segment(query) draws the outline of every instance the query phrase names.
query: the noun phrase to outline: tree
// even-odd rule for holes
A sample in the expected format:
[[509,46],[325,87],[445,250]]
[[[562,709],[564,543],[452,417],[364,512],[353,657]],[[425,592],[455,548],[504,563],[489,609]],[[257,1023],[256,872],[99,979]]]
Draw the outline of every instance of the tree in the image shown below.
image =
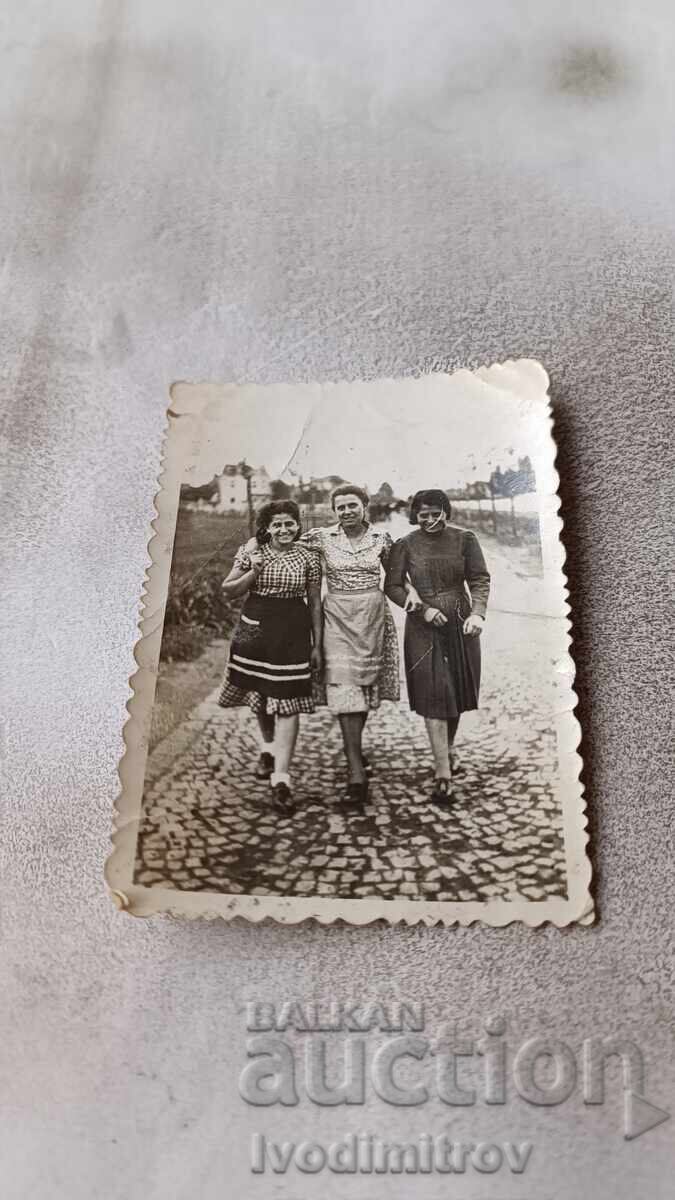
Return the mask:
[[518,460],[518,469],[508,468],[504,473],[498,466],[490,478],[490,488],[493,496],[511,497],[536,490],[536,484],[535,475],[529,457],[525,456]]
[[291,494],[291,490],[290,486],[280,479],[271,481],[271,496],[272,500],[282,500],[290,498]]
[[493,496],[502,496],[506,494],[504,490],[504,481],[505,477],[498,465],[497,467],[490,476],[489,484],[492,497]]
[[524,484],[523,488],[523,492],[531,492],[536,491],[536,477],[529,456],[526,455],[518,460],[518,469]]
[[215,500],[218,492],[218,486],[215,476],[212,480],[205,484],[197,486],[192,486],[184,483],[181,487],[181,499],[187,501],[205,500],[211,502]]

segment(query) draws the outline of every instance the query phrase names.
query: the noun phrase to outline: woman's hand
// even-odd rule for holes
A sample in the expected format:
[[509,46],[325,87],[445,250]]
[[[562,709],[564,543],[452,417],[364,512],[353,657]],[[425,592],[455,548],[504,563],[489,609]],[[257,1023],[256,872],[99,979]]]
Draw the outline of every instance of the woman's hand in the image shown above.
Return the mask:
[[407,597],[404,606],[404,611],[408,613],[412,613],[420,611],[423,607],[423,603],[417,591],[411,583],[407,582],[405,586],[406,588]]
[[447,618],[440,609],[432,607],[427,607],[424,613],[424,620],[428,623],[441,627],[447,624]]
[[311,670],[315,675],[320,676],[323,670],[323,657],[322,648],[316,645],[311,648],[310,658]]
[[256,537],[251,537],[246,543],[244,547],[245,552],[250,556],[253,552],[260,549],[258,541]]
[[463,627],[464,634],[471,637],[475,637],[480,635],[484,626],[484,619],[476,614],[470,614],[464,622]]
[[254,548],[249,548],[249,544],[247,542],[247,553],[250,561],[251,567],[258,574],[263,567],[264,561],[262,550],[254,538]]

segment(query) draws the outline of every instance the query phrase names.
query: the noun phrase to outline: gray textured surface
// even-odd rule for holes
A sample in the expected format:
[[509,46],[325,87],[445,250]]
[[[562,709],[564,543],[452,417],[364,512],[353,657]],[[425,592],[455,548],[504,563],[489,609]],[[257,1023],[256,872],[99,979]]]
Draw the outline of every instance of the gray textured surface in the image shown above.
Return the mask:
[[[575,1046],[589,1032],[621,1031],[644,1046],[649,1098],[673,1107],[672,833],[663,552],[673,496],[668,425],[673,358],[673,16],[668,2],[340,4],[77,3],[53,6],[37,0],[18,9],[3,36],[2,350],[8,454],[2,534],[12,587],[3,605],[6,821],[3,843],[3,1196],[60,1199],[256,1196],[383,1195],[378,1182],[249,1177],[246,1133],[263,1126],[281,1138],[319,1127],[326,1138],[355,1127],[399,1137],[432,1121],[374,1103],[350,1123],[328,1111],[263,1114],[244,1108],[235,1091],[243,1056],[241,1005],[249,998],[409,994],[474,1022],[499,1007],[518,1031],[554,1030]],[[538,356],[552,373],[600,922],[593,930],[398,930],[135,922],[113,911],[102,882],[146,546],[168,386],[177,377],[259,381],[372,376],[496,360],[507,355]],[[536,1163],[516,1187],[522,1197],[667,1197],[675,1161],[671,1123],[627,1144],[618,1135],[618,1098],[590,1112],[576,1096],[559,1110],[476,1110],[475,1131],[520,1132],[536,1141]],[[459,1179],[456,1195],[495,1197],[517,1194],[507,1178]],[[447,1194],[443,1180],[387,1181],[388,1197]]]

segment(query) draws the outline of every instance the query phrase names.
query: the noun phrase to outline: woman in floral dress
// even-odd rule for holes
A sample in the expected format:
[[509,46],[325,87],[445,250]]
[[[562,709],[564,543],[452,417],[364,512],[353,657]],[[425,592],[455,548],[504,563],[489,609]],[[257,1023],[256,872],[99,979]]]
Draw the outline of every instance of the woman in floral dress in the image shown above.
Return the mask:
[[394,622],[382,590],[382,570],[386,567],[392,544],[390,533],[375,529],[366,519],[368,496],[362,489],[352,485],[343,485],[333,492],[331,501],[338,523],[330,527],[314,529],[303,535],[300,542],[320,554],[327,589],[323,604],[323,646],[325,691],[328,708],[339,719],[349,774],[346,801],[361,803],[367,798],[369,764],[363,757],[362,736],[369,712],[377,708],[382,700],[399,700],[400,693],[398,643]]
[[286,500],[267,503],[258,513],[256,537],[240,548],[222,588],[229,598],[248,594],[231,642],[229,666],[218,702],[224,707],[248,705],[257,716],[263,747],[256,772],[257,778],[270,778],[274,805],[279,812],[291,811],[291,788],[290,769],[299,727],[299,713],[313,713],[312,674],[320,669],[322,626],[321,603],[321,569],[317,554],[298,542],[301,518],[296,503]]

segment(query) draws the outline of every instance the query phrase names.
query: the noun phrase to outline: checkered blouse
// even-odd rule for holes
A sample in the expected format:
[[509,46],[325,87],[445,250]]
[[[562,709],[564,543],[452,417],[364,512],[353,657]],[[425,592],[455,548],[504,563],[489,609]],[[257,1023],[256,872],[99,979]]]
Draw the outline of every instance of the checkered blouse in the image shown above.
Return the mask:
[[[280,554],[275,553],[267,543],[262,546],[263,566],[250,590],[251,594],[289,599],[305,597],[309,584],[321,584],[321,569],[319,556],[314,552],[303,545],[295,543],[291,549]],[[234,566],[243,571],[248,571],[251,567],[251,561],[245,546],[241,546],[237,552],[234,561]]]

